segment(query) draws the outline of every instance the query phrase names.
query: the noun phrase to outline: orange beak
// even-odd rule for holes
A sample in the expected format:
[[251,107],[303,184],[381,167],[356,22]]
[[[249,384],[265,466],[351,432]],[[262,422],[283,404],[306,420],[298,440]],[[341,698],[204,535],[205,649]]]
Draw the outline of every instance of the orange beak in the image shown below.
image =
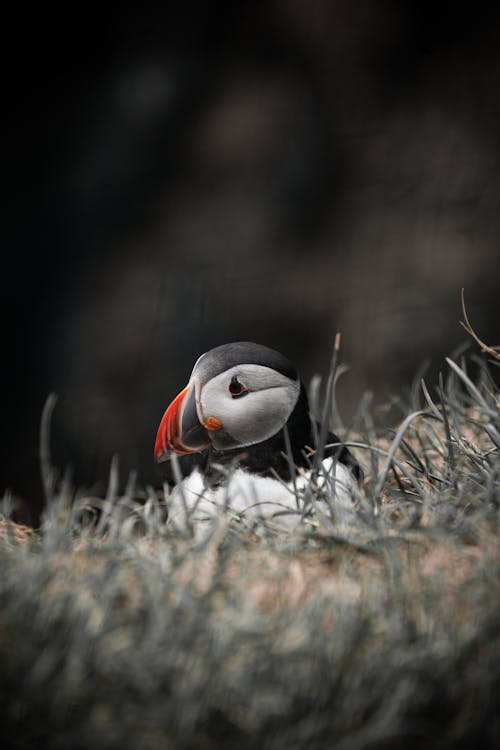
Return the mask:
[[160,423],[157,434],[154,451],[154,458],[157,463],[168,459],[171,453],[175,453],[180,456],[190,452],[183,447],[179,440],[178,418],[180,410],[189,387],[186,387],[173,401],[169,406],[165,412]]
[[203,425],[198,418],[196,405],[195,384],[191,382],[178,395],[168,407],[163,416],[158,429],[154,450],[154,461],[158,463],[168,460],[173,453],[177,455],[184,455],[201,451],[210,446],[211,442],[209,435],[211,431],[221,429],[222,424],[216,417],[209,417]]

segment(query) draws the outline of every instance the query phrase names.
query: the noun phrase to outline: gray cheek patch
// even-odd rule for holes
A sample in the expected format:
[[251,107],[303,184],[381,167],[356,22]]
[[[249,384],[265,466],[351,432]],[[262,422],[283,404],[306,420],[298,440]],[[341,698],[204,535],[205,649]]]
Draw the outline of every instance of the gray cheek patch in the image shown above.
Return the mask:
[[[297,401],[300,389],[300,383],[290,379],[270,368],[257,365],[243,365],[238,368],[221,373],[202,387],[201,404],[205,417],[216,416],[222,423],[224,428],[211,434],[211,439],[215,449],[221,449],[247,446],[261,442],[276,434],[283,427],[293,410]],[[248,395],[234,400],[229,392],[229,383],[234,373],[248,389]]]

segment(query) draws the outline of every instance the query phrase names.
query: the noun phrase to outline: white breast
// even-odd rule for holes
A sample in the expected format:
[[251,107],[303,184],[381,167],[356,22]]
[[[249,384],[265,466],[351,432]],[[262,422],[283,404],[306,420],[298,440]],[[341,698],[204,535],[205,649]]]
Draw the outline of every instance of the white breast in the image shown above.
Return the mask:
[[167,500],[168,508],[168,523],[177,529],[186,530],[192,526],[196,536],[211,528],[215,519],[230,518],[247,528],[254,528],[262,520],[274,528],[292,530],[305,521],[319,526],[325,519],[344,520],[354,513],[353,501],[357,484],[351,473],[343,464],[336,462],[333,472],[334,459],[328,458],[323,461],[322,469],[313,486],[316,491],[306,492],[311,485],[310,471],[298,476],[294,486],[272,478],[255,476],[239,468],[232,473],[225,484],[215,489],[207,488],[203,475],[197,469],[178,486],[174,488]]

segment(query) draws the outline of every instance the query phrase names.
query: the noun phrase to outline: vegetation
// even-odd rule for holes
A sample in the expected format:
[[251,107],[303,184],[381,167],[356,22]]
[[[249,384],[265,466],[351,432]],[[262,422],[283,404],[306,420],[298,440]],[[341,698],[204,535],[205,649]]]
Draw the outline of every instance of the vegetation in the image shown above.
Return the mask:
[[[472,358],[448,360],[447,374],[434,389],[416,381],[405,399],[396,402],[405,411],[398,431],[377,433],[367,397],[363,400],[354,427],[346,436],[367,472],[352,519],[337,518],[334,503],[319,502],[330,484],[298,491],[299,515],[307,502],[319,512],[303,515],[298,531],[286,534],[261,521],[254,529],[222,514],[203,538],[176,531],[166,522],[162,498],[146,487],[146,501],[139,504],[133,480],[119,497],[116,464],[112,467],[108,492],[96,525],[87,525],[82,511],[89,499],[74,497],[68,482],[54,480],[45,436],[42,441],[42,466],[47,492],[47,507],[39,534],[9,522],[9,498],[5,496],[0,552],[0,698],[3,747],[98,748],[326,748],[424,748],[499,747],[500,738],[500,547],[499,543],[500,465],[500,392],[494,381],[497,363]],[[333,372],[326,406],[335,412]]]

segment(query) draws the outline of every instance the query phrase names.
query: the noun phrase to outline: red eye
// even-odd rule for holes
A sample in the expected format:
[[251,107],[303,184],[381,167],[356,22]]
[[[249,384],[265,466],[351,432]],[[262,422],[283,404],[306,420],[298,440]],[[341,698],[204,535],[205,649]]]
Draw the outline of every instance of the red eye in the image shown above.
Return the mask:
[[233,399],[234,398],[238,398],[248,393],[247,389],[238,379],[235,374],[231,379],[229,386],[229,391]]

